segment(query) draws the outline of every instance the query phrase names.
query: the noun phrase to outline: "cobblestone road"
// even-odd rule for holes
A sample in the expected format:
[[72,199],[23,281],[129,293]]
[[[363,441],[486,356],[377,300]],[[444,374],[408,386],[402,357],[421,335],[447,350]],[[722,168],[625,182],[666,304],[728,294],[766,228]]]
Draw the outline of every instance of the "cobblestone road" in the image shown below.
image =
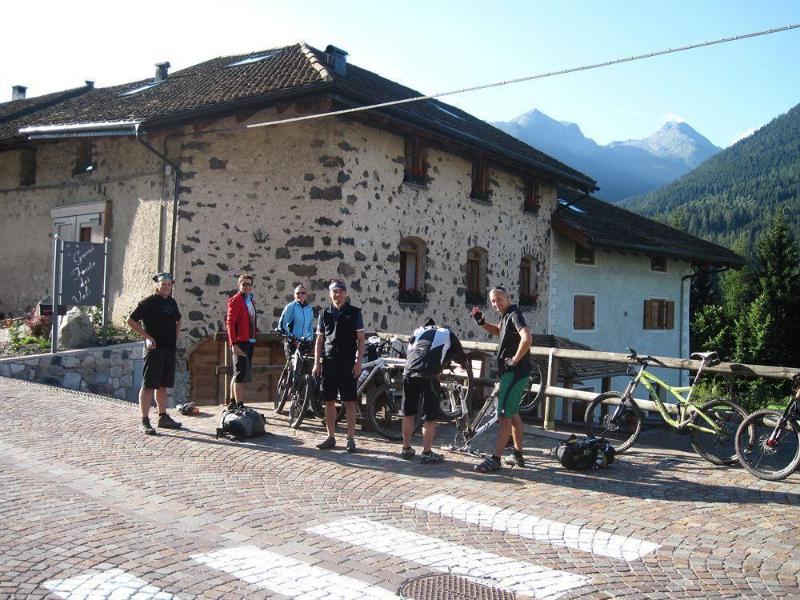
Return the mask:
[[555,441],[534,435],[525,437],[530,466],[486,478],[471,471],[478,459],[450,454],[443,465],[430,466],[399,460],[396,445],[364,433],[358,454],[313,449],[323,432],[316,419],[296,432],[268,413],[271,435],[247,444],[213,439],[218,413],[182,418],[187,429],[146,438],[137,432],[137,407],[126,403],[0,378],[0,518],[0,597],[7,598],[336,598],[395,598],[402,584],[412,578],[437,573],[468,575],[485,584],[515,592],[519,598],[715,598],[798,597],[800,565],[799,477],[778,483],[757,482],[740,469],[712,467],[674,442],[669,450],[643,445],[622,456],[610,469],[585,474],[565,472],[546,453]]

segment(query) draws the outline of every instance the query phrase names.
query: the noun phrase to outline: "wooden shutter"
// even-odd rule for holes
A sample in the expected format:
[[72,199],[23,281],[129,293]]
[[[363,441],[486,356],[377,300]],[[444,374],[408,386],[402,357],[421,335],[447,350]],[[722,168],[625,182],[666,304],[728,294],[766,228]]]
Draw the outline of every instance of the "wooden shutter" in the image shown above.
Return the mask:
[[573,327],[575,330],[588,329],[594,329],[595,323],[594,315],[595,311],[595,298],[592,296],[582,296],[574,295]]
[[652,311],[651,307],[653,302],[650,300],[644,300],[643,317],[643,329],[651,329],[653,328],[651,315]]
[[666,329],[674,329],[675,309],[675,305],[674,301],[666,301]]

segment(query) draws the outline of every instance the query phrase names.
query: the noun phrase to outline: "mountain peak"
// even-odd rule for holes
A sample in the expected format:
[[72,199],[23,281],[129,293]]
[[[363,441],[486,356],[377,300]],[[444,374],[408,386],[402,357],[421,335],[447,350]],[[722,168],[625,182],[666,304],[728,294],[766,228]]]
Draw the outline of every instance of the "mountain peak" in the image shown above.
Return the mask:
[[713,145],[710,141],[684,121],[671,120],[664,123],[661,128],[648,137],[641,140],[628,140],[621,142],[612,142],[613,147],[624,146],[637,147],[645,150],[657,157],[682,161],[690,168],[694,168],[721,150],[721,149]]

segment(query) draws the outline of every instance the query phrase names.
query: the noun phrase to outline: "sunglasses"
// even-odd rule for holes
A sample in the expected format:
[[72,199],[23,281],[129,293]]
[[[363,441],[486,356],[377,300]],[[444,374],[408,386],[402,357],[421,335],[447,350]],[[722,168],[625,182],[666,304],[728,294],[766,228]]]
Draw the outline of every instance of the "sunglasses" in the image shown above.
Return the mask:
[[299,291],[294,293],[296,294],[294,295],[305,295],[308,293],[305,291]]

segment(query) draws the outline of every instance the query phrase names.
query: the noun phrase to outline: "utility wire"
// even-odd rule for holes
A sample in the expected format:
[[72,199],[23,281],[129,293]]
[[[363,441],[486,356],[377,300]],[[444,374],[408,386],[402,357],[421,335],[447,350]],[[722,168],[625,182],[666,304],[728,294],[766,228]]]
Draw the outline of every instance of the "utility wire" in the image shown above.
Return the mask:
[[250,124],[244,127],[249,128],[264,127],[348,114],[389,107],[481,90],[552,77],[571,73],[596,69],[655,57],[720,44],[787,31],[800,28],[800,24],[794,24],[776,28],[729,37],[673,48],[597,63],[554,71],[455,90],[425,95],[321,113],[272,121]]

